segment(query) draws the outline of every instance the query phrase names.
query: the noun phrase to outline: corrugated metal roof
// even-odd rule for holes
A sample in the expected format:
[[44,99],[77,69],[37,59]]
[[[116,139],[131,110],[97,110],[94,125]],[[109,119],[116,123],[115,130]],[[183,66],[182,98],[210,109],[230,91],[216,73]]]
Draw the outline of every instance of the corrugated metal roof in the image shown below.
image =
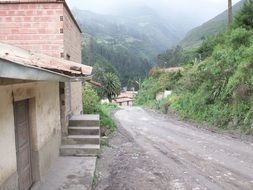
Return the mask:
[[78,76],[76,77],[91,75],[92,69],[92,67],[80,64],[75,62],[64,60],[65,59],[56,58],[42,54],[37,53],[33,53],[27,50],[10,45],[2,43],[0,43],[0,58],[13,62],[20,65],[28,65],[37,67],[56,72],[62,74],[70,76]]

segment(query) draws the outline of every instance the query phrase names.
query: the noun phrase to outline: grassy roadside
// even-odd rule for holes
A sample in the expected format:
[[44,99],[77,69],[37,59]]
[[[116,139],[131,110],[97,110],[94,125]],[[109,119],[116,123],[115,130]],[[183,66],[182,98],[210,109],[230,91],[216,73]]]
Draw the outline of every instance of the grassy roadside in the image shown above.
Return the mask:
[[117,105],[113,104],[102,104],[101,103],[99,112],[100,118],[101,132],[101,136],[107,136],[112,133],[116,130],[117,126],[111,116],[113,113],[114,112],[120,108]]
[[112,133],[116,129],[116,125],[112,119],[111,116],[112,112],[117,110],[118,108],[118,106],[114,104],[108,103],[110,104],[102,104],[100,103],[100,99],[97,93],[92,87],[91,85],[87,84],[86,83],[83,87],[83,110],[85,114],[98,114],[100,115],[101,135],[102,136],[106,136]]

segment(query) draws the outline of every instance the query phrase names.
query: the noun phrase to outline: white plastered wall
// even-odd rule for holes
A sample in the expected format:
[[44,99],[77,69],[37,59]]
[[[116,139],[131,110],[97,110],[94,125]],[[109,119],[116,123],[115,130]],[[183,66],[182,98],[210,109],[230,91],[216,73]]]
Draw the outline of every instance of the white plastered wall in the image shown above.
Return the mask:
[[[39,82],[37,83],[25,83],[14,85],[0,86],[0,156],[0,185],[6,181],[17,169],[16,158],[15,135],[14,117],[13,108],[13,101],[17,101],[27,99],[34,100],[34,107],[30,107],[31,126],[31,135],[32,147],[33,151],[39,151],[48,144],[49,141],[56,136],[61,133],[60,118],[59,91],[59,82]],[[37,164],[45,166],[47,160],[49,166],[51,162],[58,154],[57,149],[44,148],[44,150],[50,150],[51,152],[48,151],[48,155],[45,155],[41,162],[46,162]],[[57,145],[51,147],[57,147]]]

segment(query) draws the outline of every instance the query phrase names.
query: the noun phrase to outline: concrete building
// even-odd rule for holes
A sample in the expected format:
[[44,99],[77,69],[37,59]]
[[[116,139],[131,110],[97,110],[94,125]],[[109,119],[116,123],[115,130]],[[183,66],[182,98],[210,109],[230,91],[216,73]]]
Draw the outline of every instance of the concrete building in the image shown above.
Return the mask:
[[64,0],[0,0],[0,156],[0,190],[27,190],[42,181],[47,171],[50,167],[53,161],[59,154],[59,149],[61,145],[62,136],[67,136],[69,120],[73,115],[77,115],[82,113],[82,108],[81,81],[90,79],[92,68],[81,64],[81,31]]
[[119,105],[120,106],[132,106],[133,104],[134,98],[137,94],[137,92],[135,91],[122,91],[118,97],[114,100],[113,99],[113,103],[115,103]]
[[[50,167],[52,162],[59,154],[59,149],[61,142],[61,120],[60,111],[61,107],[60,102],[60,82],[73,81],[77,79],[84,79],[90,75],[91,71],[90,67],[61,59],[34,53],[12,46],[0,43],[0,154],[4,156],[0,156],[0,189],[8,190],[17,189],[25,190],[37,182],[41,181]],[[81,68],[76,72],[76,67]]]
[[[0,0],[0,42],[9,44],[39,53],[45,54],[53,57],[62,58],[79,63],[81,63],[81,30],[64,0]],[[65,103],[65,107],[62,107],[62,116],[66,116],[66,118],[62,118],[61,122],[65,124],[65,128],[63,128],[63,133],[67,134],[67,122],[71,114],[78,114],[82,111],[81,100],[82,102],[81,91],[81,82],[77,83],[61,83],[60,87],[64,93],[61,97],[61,101]]]

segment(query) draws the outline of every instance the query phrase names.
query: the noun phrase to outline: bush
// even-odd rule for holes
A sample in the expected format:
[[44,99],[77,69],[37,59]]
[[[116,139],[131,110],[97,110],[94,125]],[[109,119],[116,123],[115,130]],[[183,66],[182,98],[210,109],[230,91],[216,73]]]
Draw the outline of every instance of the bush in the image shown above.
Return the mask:
[[234,49],[236,49],[240,47],[241,46],[249,46],[250,44],[250,37],[252,37],[252,32],[250,31],[245,30],[247,29],[241,28],[237,28],[231,33],[230,40],[230,41]]
[[160,92],[167,90],[173,90],[177,85],[177,83],[182,76],[182,73],[179,71],[175,72],[165,72],[157,73],[153,76],[151,76],[145,80],[143,82],[137,96],[133,102],[137,105],[145,105],[154,108],[159,108],[159,103],[155,101],[156,95],[159,91]]
[[102,135],[107,135],[114,131],[116,129],[116,125],[112,119],[111,117],[111,113],[118,108],[117,105],[111,104],[100,104],[99,99],[99,98],[96,92],[92,87],[92,86],[88,84],[84,84],[86,85],[83,88],[83,110],[85,114],[99,114],[100,116],[100,122]]
[[249,30],[253,29],[253,0],[246,0],[241,10],[242,11],[239,11],[235,17],[234,27],[241,27],[245,28]]
[[93,114],[98,113],[99,109],[99,98],[96,92],[92,87],[91,85],[86,83],[83,87],[82,97],[83,99],[83,112],[86,114]]
[[110,132],[113,132],[116,128],[117,127],[114,121],[112,120],[111,115],[114,111],[118,109],[118,106],[114,104],[104,104],[100,105],[100,112],[99,110],[101,126],[103,126],[105,128],[110,130]]
[[[181,116],[196,120],[200,122],[207,122],[212,126],[216,126],[223,129],[235,129],[248,134],[253,132],[253,23],[253,0],[247,0],[243,7],[241,12],[237,16],[235,22],[235,26],[222,34],[206,39],[196,53],[202,54],[202,61],[193,65],[187,67],[183,73],[178,77],[161,73],[155,72],[155,75],[145,80],[135,102],[144,105],[149,105],[154,108],[166,110],[166,106],[170,106],[170,108],[178,112]],[[174,91],[173,95],[167,99],[160,101],[155,101],[155,96],[156,92],[161,91],[168,88]]]
[[224,34],[224,38],[221,44],[221,41],[209,40],[202,44],[207,47],[209,42],[211,42],[212,52],[209,52],[209,57],[200,63],[195,65],[185,73],[179,83],[181,87],[177,89],[177,99],[171,105],[172,108],[183,116],[199,121],[204,121],[213,126],[217,126],[224,129],[239,129],[243,132],[248,133],[252,130],[252,106],[253,82],[252,78],[253,74],[253,56],[252,52],[253,48],[252,41],[253,33],[242,28],[238,28],[229,31]]

